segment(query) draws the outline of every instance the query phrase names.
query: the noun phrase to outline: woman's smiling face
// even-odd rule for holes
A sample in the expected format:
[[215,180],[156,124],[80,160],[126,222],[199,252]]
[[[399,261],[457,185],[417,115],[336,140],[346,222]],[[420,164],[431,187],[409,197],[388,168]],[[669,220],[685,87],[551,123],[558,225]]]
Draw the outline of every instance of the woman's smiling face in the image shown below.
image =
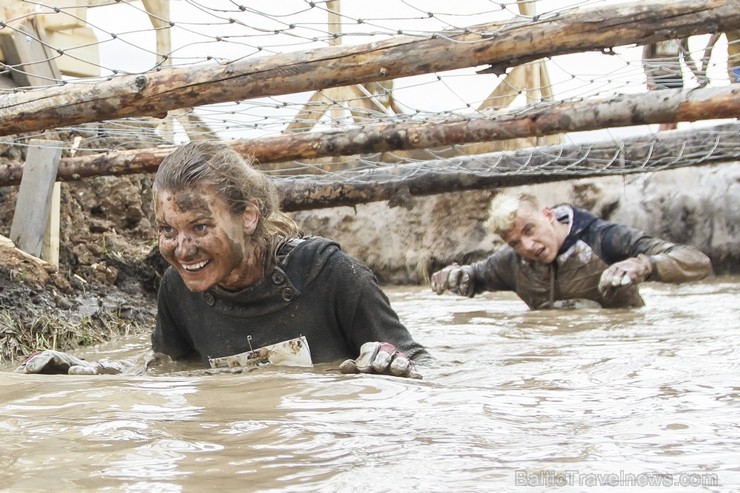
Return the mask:
[[158,190],[156,198],[156,217],[159,233],[159,249],[161,254],[178,272],[188,289],[195,292],[203,292],[216,285],[228,289],[243,288],[257,281],[262,275],[260,263],[256,261],[255,245],[249,240],[256,227],[258,216],[256,208],[248,206],[242,214],[234,214],[212,186],[200,185],[192,188],[180,190]]

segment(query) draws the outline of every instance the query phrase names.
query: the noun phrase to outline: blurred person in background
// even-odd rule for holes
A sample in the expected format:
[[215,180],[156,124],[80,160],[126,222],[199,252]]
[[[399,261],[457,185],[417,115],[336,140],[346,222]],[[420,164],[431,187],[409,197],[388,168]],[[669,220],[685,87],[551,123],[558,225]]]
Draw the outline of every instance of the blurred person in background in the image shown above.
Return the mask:
[[711,273],[711,262],[707,256],[693,247],[675,244],[654,237],[632,227],[600,219],[589,212],[566,204],[554,207],[542,207],[534,195],[500,193],[491,203],[488,227],[508,244],[485,259],[471,265],[453,264],[432,274],[431,287],[438,294],[448,291],[463,296],[472,297],[485,291],[513,291],[532,309],[568,307],[602,307],[609,308],[642,307],[644,303],[638,288],[642,281],[677,283],[702,279]]

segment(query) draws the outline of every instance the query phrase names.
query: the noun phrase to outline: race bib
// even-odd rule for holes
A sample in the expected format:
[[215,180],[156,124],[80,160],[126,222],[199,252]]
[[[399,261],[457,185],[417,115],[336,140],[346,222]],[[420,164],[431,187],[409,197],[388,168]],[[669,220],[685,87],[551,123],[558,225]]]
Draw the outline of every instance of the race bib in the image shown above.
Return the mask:
[[297,338],[233,355],[216,358],[209,358],[210,368],[224,368],[261,366],[269,364],[278,365],[300,367],[312,367],[313,365],[307,340],[304,335]]

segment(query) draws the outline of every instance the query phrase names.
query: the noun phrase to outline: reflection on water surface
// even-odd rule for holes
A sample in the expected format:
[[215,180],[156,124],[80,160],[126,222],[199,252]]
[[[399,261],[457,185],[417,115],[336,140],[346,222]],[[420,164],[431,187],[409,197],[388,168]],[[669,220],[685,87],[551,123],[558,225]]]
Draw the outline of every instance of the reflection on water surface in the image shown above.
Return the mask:
[[[216,488],[226,491],[549,491],[561,484],[561,491],[581,491],[607,483],[606,491],[652,491],[736,491],[740,485],[740,431],[738,427],[740,384],[740,278],[734,277],[681,286],[645,285],[643,294],[648,306],[637,310],[530,311],[510,294],[489,294],[473,299],[436,295],[426,288],[393,288],[387,290],[397,311],[419,341],[427,345],[438,360],[421,381],[372,376],[343,376],[330,366],[305,369],[265,368],[246,373],[121,376],[49,376],[0,373],[0,434],[4,443],[0,491],[201,491]],[[133,356],[146,350],[146,336],[99,349],[93,358]]]

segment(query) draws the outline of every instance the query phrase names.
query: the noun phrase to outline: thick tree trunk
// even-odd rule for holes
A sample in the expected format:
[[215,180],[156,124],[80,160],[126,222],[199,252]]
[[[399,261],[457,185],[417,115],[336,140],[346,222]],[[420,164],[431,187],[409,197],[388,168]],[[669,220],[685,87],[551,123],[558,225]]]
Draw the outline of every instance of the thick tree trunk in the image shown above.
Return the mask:
[[740,26],[740,0],[641,0],[633,3],[587,10],[579,10],[523,21],[517,19],[477,26],[438,35],[428,39],[401,37],[379,42],[348,47],[331,47],[305,52],[297,52],[235,62],[223,65],[165,69],[141,75],[121,76],[91,84],[70,84],[56,88],[5,95],[0,101],[0,135],[23,133],[102,120],[147,116],[164,117],[168,111],[188,107],[306,91],[490,64],[492,72],[502,73],[509,67],[550,56],[597,50],[609,51],[614,46],[645,43],[702,34],[735,30]]
[[340,206],[347,206],[374,201],[389,200],[392,205],[404,205],[414,196],[431,195],[463,190],[490,189],[590,177],[646,172],[740,160],[740,124],[735,123],[708,128],[685,131],[661,132],[655,136],[628,139],[619,143],[609,142],[587,145],[538,147],[511,152],[484,154],[462,158],[383,167],[375,170],[345,171],[322,177],[276,178],[277,184],[282,194],[282,207],[286,212]]
[[[337,131],[317,132],[238,141],[231,144],[235,150],[263,165],[272,162],[428,148],[598,129],[602,128],[703,119],[731,118],[740,115],[740,83],[729,86],[688,90],[669,90],[653,91],[637,95],[621,95],[606,99],[571,102],[549,103],[515,114],[493,116],[489,119],[459,120],[420,124],[398,123],[377,124]],[[162,160],[173,148],[150,149],[121,151],[89,156],[62,159],[58,173],[59,181],[71,181],[93,176],[129,174],[155,171]],[[19,184],[22,173],[22,163],[0,164],[0,185]]]
[[259,163],[265,163],[318,158],[332,156],[345,156],[403,150],[424,149],[446,146],[550,135],[554,134],[647,124],[732,118],[740,116],[740,83],[729,86],[688,90],[678,89],[655,91],[634,95],[619,95],[604,99],[595,99],[572,102],[548,102],[529,109],[502,115],[492,114],[490,118],[460,119],[421,124],[405,123],[388,123],[369,125],[343,130],[279,136],[249,141],[238,141],[232,146],[243,155],[251,156]]

